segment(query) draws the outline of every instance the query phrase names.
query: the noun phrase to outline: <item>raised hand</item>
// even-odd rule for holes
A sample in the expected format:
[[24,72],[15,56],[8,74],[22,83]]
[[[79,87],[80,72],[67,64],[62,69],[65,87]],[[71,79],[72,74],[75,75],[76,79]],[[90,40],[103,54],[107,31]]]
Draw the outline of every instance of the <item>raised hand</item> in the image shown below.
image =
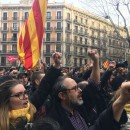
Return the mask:
[[110,60],[108,69],[111,71],[115,70],[116,66],[116,62],[115,61],[111,61]]
[[52,56],[54,63],[54,67],[59,68],[61,65],[61,61],[62,53],[58,52],[56,52],[52,54]]
[[126,104],[126,103],[130,102],[130,81],[126,82],[123,82],[120,88],[120,98],[122,102],[122,104]]
[[88,56],[94,61],[100,60],[99,59],[99,55],[97,49],[91,49],[93,50],[88,50]]

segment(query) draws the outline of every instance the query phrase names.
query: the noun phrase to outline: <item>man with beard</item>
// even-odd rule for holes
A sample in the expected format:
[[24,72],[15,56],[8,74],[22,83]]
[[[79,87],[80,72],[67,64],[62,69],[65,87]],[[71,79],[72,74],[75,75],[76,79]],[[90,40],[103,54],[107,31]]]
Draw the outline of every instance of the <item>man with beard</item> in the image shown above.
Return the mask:
[[[109,107],[106,111],[101,114],[99,118],[98,117],[97,104],[96,100],[98,91],[97,83],[99,83],[100,79],[99,59],[99,55],[97,51],[98,50],[90,50],[89,52],[88,50],[88,55],[91,59],[93,62],[93,68],[91,73],[90,78],[86,83],[86,87],[82,90],[76,82],[71,78],[64,76],[59,77],[56,82],[53,88],[53,93],[52,97],[51,107],[47,113],[47,117],[49,117],[55,120],[59,123],[63,130],[91,130],[119,130],[120,128],[120,124],[126,122],[126,116],[124,116],[124,118],[120,120],[121,115],[123,110],[122,103],[120,108],[119,102],[114,103],[113,105]],[[94,120],[98,119],[97,120],[97,121]],[[56,75],[56,70],[55,73]],[[85,85],[85,80],[84,83]]]
[[[51,95],[51,99],[52,99],[49,106],[49,109],[47,109],[47,117],[54,120],[59,123],[63,130],[115,130],[119,130],[120,128],[120,124],[125,123],[127,119],[126,114],[124,114],[123,110],[124,106],[130,99],[130,82],[121,85],[120,95],[118,99],[106,110],[98,117],[98,113],[99,109],[97,108],[98,104],[97,101],[98,89],[100,89],[101,88],[94,84],[96,83],[97,84],[100,80],[99,58],[99,56],[97,50],[91,50],[87,52],[89,56],[93,62],[93,68],[88,82],[86,82],[86,86],[82,91],[77,84],[73,79],[66,77],[59,77],[61,74],[61,57],[59,53],[55,53],[55,55],[53,55],[54,64],[50,67],[45,76],[42,80],[40,85],[38,89],[32,96],[31,101],[35,106],[38,110],[44,102],[49,94]],[[57,83],[56,81],[57,77],[58,78]],[[54,86],[55,81],[56,83]],[[85,85],[85,80],[84,83]],[[54,89],[53,91],[51,90]]]

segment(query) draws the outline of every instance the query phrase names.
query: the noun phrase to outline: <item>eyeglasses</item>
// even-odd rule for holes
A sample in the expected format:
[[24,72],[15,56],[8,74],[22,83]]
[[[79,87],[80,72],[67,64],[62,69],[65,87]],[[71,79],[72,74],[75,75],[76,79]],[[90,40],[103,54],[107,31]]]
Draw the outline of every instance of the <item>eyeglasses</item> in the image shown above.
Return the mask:
[[10,96],[11,97],[16,97],[20,99],[21,100],[22,100],[26,97],[24,96],[28,96],[30,92],[29,90],[25,90],[24,92],[20,92]]
[[73,90],[77,91],[79,88],[79,87],[80,86],[76,85],[74,86],[70,89],[65,89],[65,91],[68,90],[68,91]]

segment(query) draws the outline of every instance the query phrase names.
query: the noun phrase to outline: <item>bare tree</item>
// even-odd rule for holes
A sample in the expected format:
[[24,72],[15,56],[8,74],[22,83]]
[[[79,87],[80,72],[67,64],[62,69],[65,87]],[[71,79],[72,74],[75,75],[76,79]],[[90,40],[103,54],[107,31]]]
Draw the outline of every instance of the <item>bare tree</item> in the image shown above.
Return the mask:
[[[111,23],[115,30],[115,31],[120,38],[127,42],[127,40],[130,44],[130,38],[128,28],[126,15],[126,11],[123,15],[122,9],[120,8],[125,7],[126,7],[127,15],[129,15],[130,18],[130,7],[129,9],[130,4],[130,0],[92,0],[94,1],[90,0],[79,0],[79,2],[83,4],[83,5],[87,7],[87,10],[91,10],[90,11],[95,13],[98,14],[98,15],[110,20]],[[121,23],[122,23],[127,35],[127,38],[125,39],[121,36],[118,29],[119,23],[121,21]],[[114,20],[113,20],[113,16],[112,16],[114,13]],[[117,20],[115,20],[115,15],[117,18]],[[117,21],[118,23],[112,22],[115,21]],[[119,17],[121,18],[120,21],[119,22]]]

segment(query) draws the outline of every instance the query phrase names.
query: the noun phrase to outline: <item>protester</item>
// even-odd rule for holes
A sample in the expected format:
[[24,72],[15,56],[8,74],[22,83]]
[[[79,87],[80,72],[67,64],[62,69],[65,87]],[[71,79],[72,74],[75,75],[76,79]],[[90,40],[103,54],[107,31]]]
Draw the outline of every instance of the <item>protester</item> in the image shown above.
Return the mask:
[[28,93],[25,89],[23,85],[17,80],[9,80],[0,84],[0,130],[24,130],[27,123],[32,121],[33,119],[34,114],[36,111],[35,107],[28,101]]
[[38,90],[38,87],[42,79],[45,75],[44,73],[39,71],[35,71],[32,75],[31,81],[32,83],[32,87],[31,91],[34,92],[37,88]]
[[[76,82],[72,79],[64,76],[63,77],[59,77],[60,74],[58,69],[55,69],[55,73],[53,73],[50,70],[50,74],[53,74],[53,77],[57,75],[59,78],[56,83],[53,90],[54,96],[52,97],[52,101],[51,108],[48,113],[47,116],[57,121],[63,129],[64,130],[68,129],[73,130],[86,130],[89,126],[89,130],[119,130],[120,128],[120,124],[126,122],[126,115],[123,113],[124,118],[120,120],[121,115],[123,110],[123,108],[126,103],[130,98],[129,96],[124,94],[126,93],[123,91],[128,91],[128,88],[124,89],[127,85],[122,86],[122,92],[119,98],[114,102],[112,106],[111,106],[98,117],[94,117],[96,114],[96,110],[95,105],[98,105],[95,103],[96,101],[96,95],[92,95],[90,94],[95,100],[95,102],[92,102],[90,97],[90,100],[86,98],[87,94],[89,94],[89,92],[93,92],[92,94],[96,93],[97,89],[93,86],[91,82],[87,82],[90,84],[85,87],[83,91],[78,87]],[[92,79],[97,83],[98,83],[100,79],[99,66],[99,56],[96,50],[89,51],[89,55],[94,62],[93,64],[93,68],[91,74],[90,79]],[[44,95],[44,96],[43,100],[47,94],[51,93],[53,86],[47,86],[44,86],[44,90],[47,90],[46,93],[41,93],[38,95],[37,93],[37,97],[35,96],[37,99]],[[41,101],[37,102],[33,102],[37,107],[37,108],[41,105]],[[41,86],[45,85],[43,83],[39,88],[39,90],[43,89]],[[92,111],[94,112],[95,110],[95,114],[91,115]],[[58,66],[56,67],[60,69],[60,63]],[[46,80],[45,79],[46,75],[43,80],[44,81]],[[95,122],[96,118],[98,120]],[[87,104],[86,100],[87,101],[89,102]],[[125,98],[126,95],[127,96],[126,99]],[[87,105],[90,104],[91,106]],[[54,81],[52,84],[53,85]]]

